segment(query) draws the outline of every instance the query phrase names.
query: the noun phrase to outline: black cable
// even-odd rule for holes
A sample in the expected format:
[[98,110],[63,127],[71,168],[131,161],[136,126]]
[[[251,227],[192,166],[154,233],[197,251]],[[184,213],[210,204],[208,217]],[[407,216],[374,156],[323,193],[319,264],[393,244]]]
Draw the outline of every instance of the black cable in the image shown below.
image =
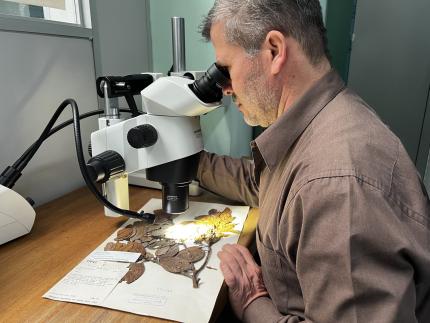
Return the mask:
[[136,117],[141,114],[142,114],[138,109],[135,101],[133,95],[129,94],[124,95],[124,96],[129,107],[131,111],[132,115],[132,117]]
[[[31,152],[35,149],[36,142],[31,145],[13,165],[13,167],[21,172],[25,167],[34,155],[35,154]],[[73,118],[72,118],[51,129],[48,134],[44,140],[45,140],[60,130],[73,123]],[[100,110],[95,110],[79,115],[79,120],[81,120],[91,116],[103,114],[105,110],[99,109]],[[128,109],[119,109],[120,112],[132,113],[132,111]]]
[[[29,147],[13,165],[17,170],[22,171],[34,155],[35,152],[37,151],[36,142]],[[65,122],[51,129],[47,135],[43,140],[45,140],[52,135],[60,130],[73,123],[73,119],[70,119]],[[91,116],[103,113],[103,110],[95,110],[81,115],[79,117],[80,121],[81,120]]]
[[[96,198],[112,211],[129,217],[144,220],[152,223],[155,217],[154,214],[147,213],[141,212],[139,213],[134,211],[121,209],[111,203],[100,193],[95,185],[90,178],[87,170],[83,152],[82,145],[80,130],[79,113],[78,108],[76,102],[72,99],[67,99],[62,103],[66,102],[71,105],[73,116],[73,124],[75,141],[77,156],[79,164],[80,169],[85,182],[90,190],[96,197]],[[62,106],[60,104],[59,110]]]
[[[1,179],[0,184],[5,186],[11,188],[19,177],[22,171],[37,151],[43,142],[45,140],[52,135],[72,123],[73,123],[76,151],[80,170],[85,182],[90,190],[100,202],[114,212],[133,218],[144,220],[150,222],[154,220],[154,214],[121,209],[111,203],[100,193],[95,185],[90,178],[87,170],[83,152],[80,128],[80,120],[96,114],[100,114],[104,110],[97,110],[89,112],[80,116],[77,104],[73,99],[67,99],[62,102],[53,115],[44,130],[35,143],[28,148],[20,158],[16,161],[12,167],[9,166],[1,175]],[[73,118],[53,128],[53,126],[60,115],[69,104],[72,109]],[[121,110],[123,112],[130,112],[130,110]],[[19,165],[19,171],[14,166]],[[11,169],[13,171],[7,171]]]
[[37,151],[44,140],[48,137],[49,133],[63,110],[68,104],[66,101],[63,101],[49,121],[42,133],[36,141],[12,166],[8,166],[2,173],[0,176],[0,184],[11,189],[20,177],[22,171]]

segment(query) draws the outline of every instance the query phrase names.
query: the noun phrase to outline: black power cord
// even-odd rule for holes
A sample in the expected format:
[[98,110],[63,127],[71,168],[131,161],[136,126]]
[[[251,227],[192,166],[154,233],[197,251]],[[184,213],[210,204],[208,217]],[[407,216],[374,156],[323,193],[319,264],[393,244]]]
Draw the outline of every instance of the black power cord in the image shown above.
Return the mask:
[[[87,170],[82,145],[80,126],[80,119],[82,119],[93,115],[100,114],[104,110],[95,110],[80,116],[77,104],[74,100],[69,98],[63,101],[57,109],[40,136],[34,144],[29,147],[19,159],[15,162],[13,166],[9,166],[0,176],[0,184],[7,187],[11,188],[20,176],[22,171],[37,151],[41,145],[47,138],[73,122],[74,135],[77,157],[81,173],[87,186],[99,201],[114,212],[124,215],[128,217],[135,218],[151,222],[154,220],[154,214],[149,213],[132,211],[119,208],[107,200],[99,191],[90,178]],[[54,128],[53,127],[58,118],[64,110],[69,104],[72,109],[72,114],[73,118],[61,124]]]
[[[21,172],[32,158],[38,149],[36,142],[31,145],[13,165],[14,168]],[[65,122],[51,129],[47,135],[42,139],[45,140],[60,130],[73,123],[73,119],[70,119]],[[80,114],[79,119],[81,120],[91,116],[103,114],[104,110],[95,110],[81,115]]]
[[[16,162],[12,166],[21,172],[25,167],[34,155],[37,150],[35,142],[34,144],[30,146]],[[57,132],[61,130],[67,126],[73,123],[73,118],[66,121],[55,127],[50,130],[48,135],[43,139],[45,140]],[[99,110],[95,110],[79,115],[79,120],[96,115],[100,115],[104,113],[104,110],[100,109]],[[118,111],[128,113],[132,113],[131,109],[121,109]]]

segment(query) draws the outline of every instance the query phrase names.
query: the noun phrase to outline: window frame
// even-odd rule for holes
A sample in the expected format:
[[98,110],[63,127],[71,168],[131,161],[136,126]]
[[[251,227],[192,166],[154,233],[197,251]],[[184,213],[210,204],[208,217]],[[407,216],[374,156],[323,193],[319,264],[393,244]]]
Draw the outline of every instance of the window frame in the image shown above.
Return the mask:
[[73,37],[78,38],[93,39],[93,30],[85,27],[84,8],[82,0],[77,0],[77,4],[79,5],[80,24],[76,24],[63,22],[54,21],[31,17],[25,17],[9,15],[0,13],[0,31],[20,32],[41,34]]

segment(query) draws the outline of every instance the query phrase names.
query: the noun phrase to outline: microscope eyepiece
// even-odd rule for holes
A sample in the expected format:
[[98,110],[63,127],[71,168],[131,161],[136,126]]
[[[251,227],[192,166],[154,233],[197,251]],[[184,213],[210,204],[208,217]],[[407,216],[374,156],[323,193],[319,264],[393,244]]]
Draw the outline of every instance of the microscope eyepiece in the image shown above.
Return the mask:
[[190,85],[190,87],[197,97],[202,101],[206,103],[212,103],[221,101],[222,97],[222,88],[226,86],[230,83],[230,78],[229,73],[227,69],[219,66],[215,63],[209,67],[204,76],[203,76]]
[[231,81],[229,72],[227,68],[219,65],[215,63],[213,63],[208,69],[207,73],[212,76],[212,77],[215,81],[218,87],[222,88],[230,84]]

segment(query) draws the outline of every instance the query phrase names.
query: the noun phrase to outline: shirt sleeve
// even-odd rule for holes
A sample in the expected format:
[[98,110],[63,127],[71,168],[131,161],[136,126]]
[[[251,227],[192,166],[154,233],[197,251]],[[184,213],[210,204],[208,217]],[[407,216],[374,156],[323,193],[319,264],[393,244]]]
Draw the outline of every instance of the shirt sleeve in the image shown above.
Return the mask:
[[386,196],[387,192],[383,192],[374,186],[358,178],[345,176],[318,179],[304,185],[285,207],[280,221],[279,235],[284,255],[293,262],[304,302],[304,317],[287,314],[282,317],[274,305],[268,300],[251,303],[244,316],[248,322],[270,322],[259,314],[266,312],[266,316],[277,322],[416,322],[415,311],[416,289],[415,291],[413,262],[414,256],[414,236],[422,234],[424,229],[421,225],[402,213]]
[[215,193],[230,199],[243,202],[253,207],[258,207],[258,185],[255,180],[254,173],[254,164],[252,160],[244,158],[238,159],[225,156],[221,156],[203,151],[201,154],[197,177],[200,182],[200,185]]

